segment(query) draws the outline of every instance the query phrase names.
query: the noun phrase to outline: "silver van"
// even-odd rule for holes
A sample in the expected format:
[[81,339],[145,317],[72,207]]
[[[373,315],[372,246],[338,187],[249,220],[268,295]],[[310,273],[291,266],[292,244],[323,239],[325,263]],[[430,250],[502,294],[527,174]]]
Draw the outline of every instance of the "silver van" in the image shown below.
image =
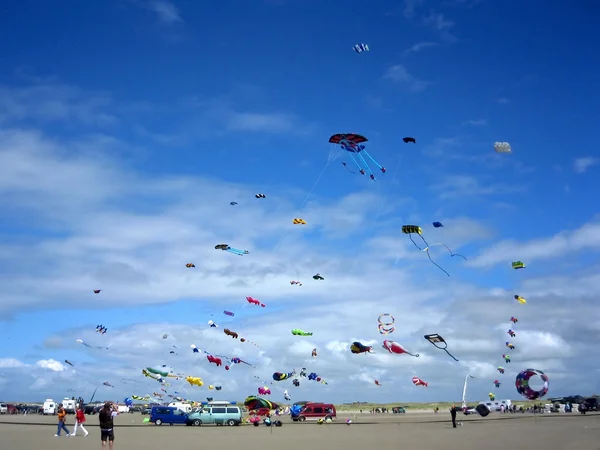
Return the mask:
[[208,424],[223,425],[234,426],[239,425],[242,421],[242,411],[238,406],[232,405],[206,405],[196,409],[187,416],[187,425],[198,426]]

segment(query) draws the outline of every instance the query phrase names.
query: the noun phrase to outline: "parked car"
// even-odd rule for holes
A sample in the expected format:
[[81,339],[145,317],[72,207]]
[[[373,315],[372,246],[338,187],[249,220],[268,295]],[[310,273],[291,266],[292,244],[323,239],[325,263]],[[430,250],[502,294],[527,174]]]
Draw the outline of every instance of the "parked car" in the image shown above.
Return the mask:
[[160,426],[164,423],[171,425],[176,424],[187,424],[187,414],[175,407],[154,406],[150,413],[150,422]]
[[150,407],[146,407],[142,409],[141,414],[146,415],[152,414],[151,413],[152,408]]
[[0,414],[7,414],[8,412],[8,405],[5,403],[0,403]]
[[142,407],[138,406],[131,406],[129,409],[129,413],[143,412],[142,411]]
[[392,407],[392,413],[397,414],[402,413],[406,413],[406,411],[405,407],[401,406],[397,406],[399,407]]
[[198,426],[206,424],[224,425],[233,426],[239,425],[242,421],[242,411],[238,406],[232,405],[214,406],[208,405],[195,410],[191,413],[187,415],[187,425],[191,425]]
[[292,420],[302,422],[306,420],[317,420],[322,418],[326,420],[331,419],[332,420],[336,418],[336,410],[334,404],[316,403],[308,403],[296,414],[292,414]]
[[7,414],[17,414],[18,412],[18,410],[16,406],[12,404],[7,404]]

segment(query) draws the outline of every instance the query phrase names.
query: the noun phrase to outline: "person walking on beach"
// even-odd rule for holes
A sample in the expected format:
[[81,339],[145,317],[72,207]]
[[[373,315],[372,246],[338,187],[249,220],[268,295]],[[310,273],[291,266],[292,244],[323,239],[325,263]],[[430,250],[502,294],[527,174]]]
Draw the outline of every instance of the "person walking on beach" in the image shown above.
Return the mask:
[[116,415],[118,415],[118,411],[116,407],[110,402],[106,402],[104,406],[99,413],[99,421],[101,433],[102,450],[106,450],[106,444],[108,440],[109,450],[113,450],[114,446],[114,424],[113,420]]
[[66,418],[66,412],[62,404],[59,404],[57,415],[58,417],[58,423],[57,432],[55,435],[55,437],[61,436],[61,432],[63,429],[68,437],[70,433],[65,424]]
[[457,409],[455,405],[452,405],[451,409],[450,407],[450,411],[452,422],[453,428],[456,428],[457,426],[456,421]]
[[84,437],[87,437],[89,433],[85,428],[83,424],[86,422],[86,418],[84,413],[83,404],[84,403],[80,403],[78,408],[76,412],[76,418],[74,428],[74,432],[69,436],[76,436],[78,427],[84,432]]

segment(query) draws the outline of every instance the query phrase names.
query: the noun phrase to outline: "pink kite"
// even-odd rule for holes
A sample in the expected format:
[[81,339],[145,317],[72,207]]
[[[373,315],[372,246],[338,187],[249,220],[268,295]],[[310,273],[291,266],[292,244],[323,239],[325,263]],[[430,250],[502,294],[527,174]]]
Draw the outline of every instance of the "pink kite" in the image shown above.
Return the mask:
[[258,394],[261,395],[269,395],[271,394],[271,390],[267,387],[263,387],[262,386],[258,388]]
[[415,386],[423,386],[428,387],[428,382],[427,382],[423,380],[418,377],[414,377],[413,376],[412,381]]
[[418,357],[419,357],[419,354],[413,354],[409,352],[400,344],[396,342],[388,340],[384,340],[383,343],[383,348],[387,350],[391,353],[400,354],[407,354],[411,356]]
[[207,358],[210,363],[214,363],[218,366],[221,366],[222,364],[222,359],[214,356],[212,355],[207,355]]
[[257,300],[252,297],[246,297],[246,301],[247,299],[248,303],[253,304],[258,306],[259,304],[261,307],[265,307],[266,305],[258,300]]

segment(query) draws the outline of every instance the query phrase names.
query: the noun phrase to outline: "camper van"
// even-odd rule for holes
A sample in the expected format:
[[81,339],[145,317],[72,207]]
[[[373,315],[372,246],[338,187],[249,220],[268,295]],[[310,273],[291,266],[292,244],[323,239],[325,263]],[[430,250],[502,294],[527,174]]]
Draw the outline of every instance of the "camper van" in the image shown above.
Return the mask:
[[64,398],[62,402],[64,408],[66,413],[69,414],[75,414],[77,407],[76,401],[72,399],[66,398]]
[[491,413],[492,412],[497,411],[498,413],[501,409],[501,407],[503,404],[506,410],[512,406],[511,400],[496,400],[492,401],[488,400],[486,401],[482,401],[478,403],[487,406]]
[[191,412],[192,411],[192,407],[189,403],[179,402],[173,402],[168,404],[169,407],[174,407],[182,411],[187,414]]
[[215,402],[209,402],[201,407],[194,410],[188,417],[186,424],[189,425],[197,426],[209,424],[235,426],[240,424],[242,421],[242,411],[237,405],[224,401],[217,401]]
[[43,408],[43,414],[46,415],[52,415],[56,414],[56,410],[57,406],[53,399],[47,399],[44,401]]

